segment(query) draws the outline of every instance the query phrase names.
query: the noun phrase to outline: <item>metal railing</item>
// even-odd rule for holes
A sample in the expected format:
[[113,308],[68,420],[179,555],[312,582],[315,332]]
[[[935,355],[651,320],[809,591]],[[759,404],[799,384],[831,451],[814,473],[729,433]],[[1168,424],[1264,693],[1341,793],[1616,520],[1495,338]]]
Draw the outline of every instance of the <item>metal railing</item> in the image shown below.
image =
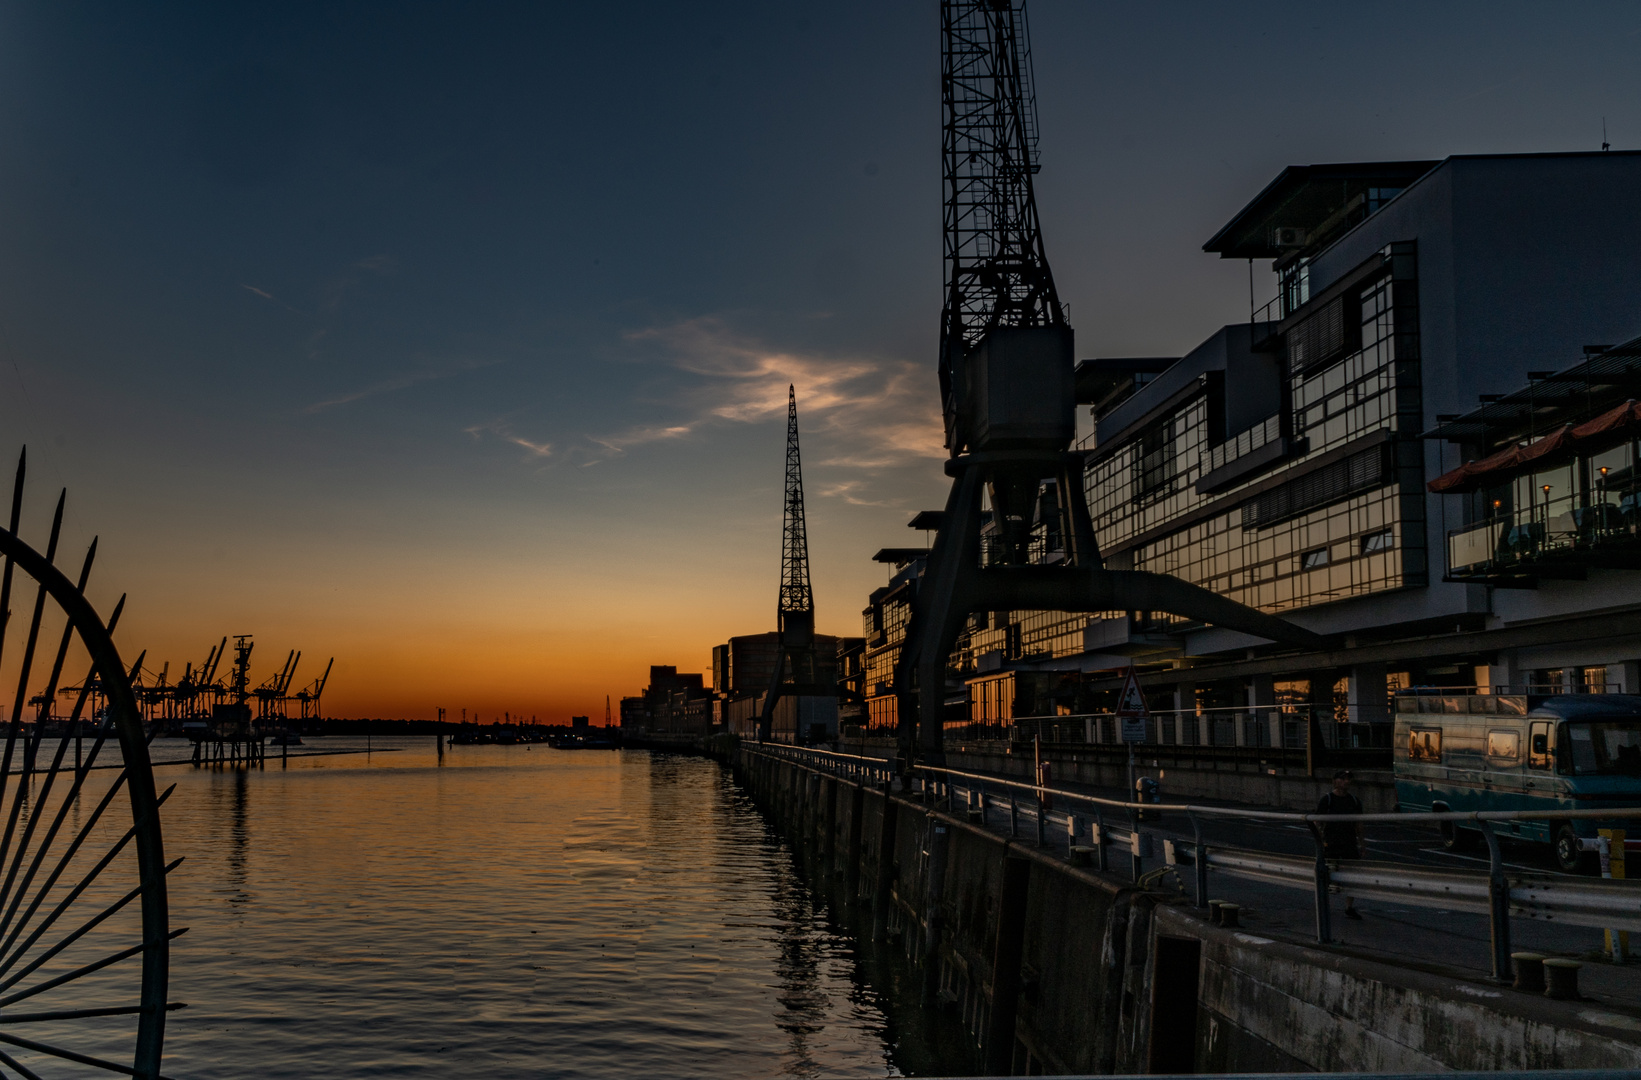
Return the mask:
[[[1032,817],[1036,843],[1048,847],[1051,837],[1064,837],[1068,857],[1086,853],[1096,871],[1109,871],[1111,846],[1128,848],[1133,882],[1140,883],[1155,836],[1163,839],[1165,865],[1180,875],[1182,866],[1192,868],[1194,906],[1208,908],[1209,870],[1277,885],[1311,891],[1314,897],[1316,941],[1332,942],[1331,893],[1394,901],[1403,905],[1488,914],[1493,978],[1511,979],[1511,916],[1610,930],[1641,932],[1641,883],[1538,874],[1505,874],[1497,822],[1593,820],[1612,822],[1641,820],[1641,809],[1435,812],[1340,815],[1260,810],[1195,804],[1131,802],[939,766],[917,764],[901,779],[904,790],[988,825],[990,811],[1001,806],[1007,813],[1009,836],[1019,837],[1021,815]],[[1355,822],[1421,827],[1467,824],[1480,833],[1489,851],[1487,873],[1327,858],[1322,825]],[[1297,856],[1206,844],[1202,836],[1203,821],[1210,818],[1303,824],[1313,838],[1314,856]],[[763,754],[851,779],[888,784],[898,776],[895,763],[887,759],[768,744],[742,747],[744,753]],[[1140,820],[1166,813],[1185,815],[1193,833],[1189,841],[1145,829]],[[1106,823],[1107,813],[1126,815],[1126,826]],[[1072,809],[1086,807],[1087,819]]]
[[[1388,750],[1392,742],[1391,707],[1305,705],[1271,705],[1153,711],[1148,722],[1147,747],[1224,747],[1304,751],[1311,718],[1315,715],[1322,747],[1331,750]],[[1118,719],[1111,713],[1019,717],[1008,720],[979,720],[948,726],[947,734],[956,741],[991,741],[1065,743],[1123,748]],[[1339,720],[1341,712],[1350,719]]]
[[1634,546],[1641,526],[1641,493],[1629,490],[1599,490],[1590,493],[1538,500],[1530,505],[1447,533],[1448,574],[1455,577],[1474,576],[1576,555],[1581,552],[1618,545]]
[[1242,432],[1211,448],[1208,455],[1207,471],[1211,472],[1281,438],[1281,415],[1273,415],[1264,421]]

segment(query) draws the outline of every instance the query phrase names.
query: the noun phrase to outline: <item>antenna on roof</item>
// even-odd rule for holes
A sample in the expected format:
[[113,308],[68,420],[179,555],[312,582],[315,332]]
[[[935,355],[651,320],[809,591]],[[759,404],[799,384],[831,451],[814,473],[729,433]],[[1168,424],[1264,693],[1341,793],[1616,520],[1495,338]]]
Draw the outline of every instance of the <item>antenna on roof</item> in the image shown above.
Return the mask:
[[1603,116],[1603,132],[1601,148],[1604,152],[1610,150],[1610,144],[1607,140],[1606,118]]

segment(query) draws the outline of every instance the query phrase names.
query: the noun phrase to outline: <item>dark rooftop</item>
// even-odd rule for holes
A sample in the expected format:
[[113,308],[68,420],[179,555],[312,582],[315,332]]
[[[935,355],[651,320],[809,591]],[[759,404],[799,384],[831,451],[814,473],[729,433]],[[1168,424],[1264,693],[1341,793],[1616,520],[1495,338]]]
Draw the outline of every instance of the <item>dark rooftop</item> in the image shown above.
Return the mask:
[[1092,404],[1100,402],[1115,389],[1125,384],[1133,385],[1135,375],[1158,374],[1178,361],[1179,357],[1125,357],[1121,358],[1098,358],[1077,362],[1074,375],[1075,401],[1079,404]]
[[942,510],[925,510],[915,515],[908,524],[910,528],[929,531],[936,531],[942,527],[946,513]]
[[[1364,215],[1351,212],[1365,206],[1368,189],[1403,189],[1440,163],[1436,160],[1290,165],[1202,247],[1225,258],[1277,258],[1338,232]],[[1297,230],[1287,237],[1278,237],[1278,230]]]
[[930,554],[926,548],[885,548],[879,550],[872,558],[874,562],[890,564],[900,566],[925,558]]

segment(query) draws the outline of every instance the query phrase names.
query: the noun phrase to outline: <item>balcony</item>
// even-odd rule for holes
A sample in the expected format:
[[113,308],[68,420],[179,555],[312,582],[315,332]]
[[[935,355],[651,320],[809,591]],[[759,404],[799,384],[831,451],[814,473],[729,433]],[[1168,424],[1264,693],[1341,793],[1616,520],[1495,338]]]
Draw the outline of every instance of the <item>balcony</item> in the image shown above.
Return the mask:
[[1547,501],[1461,529],[1447,532],[1447,581],[1490,584],[1499,587],[1533,588],[1543,579],[1584,579],[1588,568],[1641,569],[1641,492],[1602,492],[1587,496],[1569,496]]

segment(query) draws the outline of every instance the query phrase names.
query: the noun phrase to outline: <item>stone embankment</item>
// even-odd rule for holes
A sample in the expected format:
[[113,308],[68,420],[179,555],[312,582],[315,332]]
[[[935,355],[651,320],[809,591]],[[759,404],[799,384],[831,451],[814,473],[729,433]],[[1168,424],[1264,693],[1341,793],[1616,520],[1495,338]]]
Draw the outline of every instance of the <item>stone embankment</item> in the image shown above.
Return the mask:
[[727,752],[739,780],[796,849],[818,887],[894,953],[923,988],[923,998],[960,1016],[989,1074],[1297,1071],[1372,1072],[1570,1068],[1641,1068],[1641,1011],[1621,1012],[1516,991],[1431,965],[1415,970],[1329,949],[1278,941],[1214,925],[1168,890],[1108,878],[1025,840],[1013,840],[895,792],[859,784],[745,747]]

